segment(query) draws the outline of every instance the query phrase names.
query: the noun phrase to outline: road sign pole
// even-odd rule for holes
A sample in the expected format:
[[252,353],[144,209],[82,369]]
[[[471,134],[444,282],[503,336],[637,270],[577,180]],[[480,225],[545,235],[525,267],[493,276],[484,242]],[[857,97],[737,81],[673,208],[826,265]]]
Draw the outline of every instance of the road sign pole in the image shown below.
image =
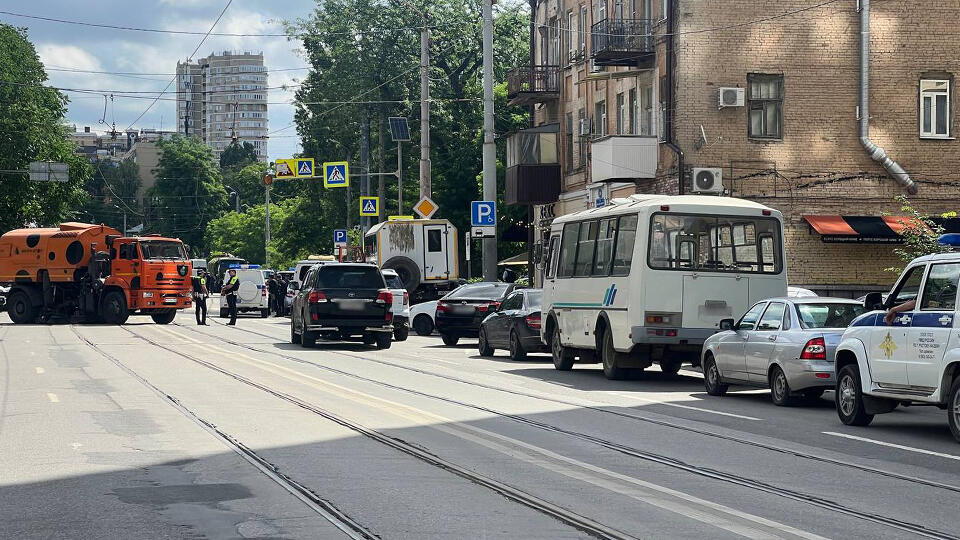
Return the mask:
[[467,274],[467,280],[472,279],[472,260],[471,262],[472,242],[471,231],[467,230],[465,233],[466,258]]
[[[483,70],[483,93],[484,137],[482,151],[483,175],[483,199],[490,201],[497,201],[496,178],[496,148],[494,136],[494,99],[493,80],[494,72],[493,33],[493,0],[483,0],[482,26],[483,54],[482,64]],[[495,281],[497,264],[497,241],[495,237],[482,239],[483,280],[488,281]]]
[[399,141],[397,144],[397,148],[398,166],[397,171],[398,193],[398,215],[403,215],[402,192],[402,161],[401,144]]
[[432,188],[430,152],[430,99],[429,76],[430,63],[429,42],[429,30],[424,19],[425,24],[421,34],[421,144],[420,169],[419,173],[420,179],[420,199],[432,197]]
[[269,268],[269,245],[271,240],[270,219],[270,191],[271,187],[270,183],[266,183],[265,188],[265,255],[264,266]]

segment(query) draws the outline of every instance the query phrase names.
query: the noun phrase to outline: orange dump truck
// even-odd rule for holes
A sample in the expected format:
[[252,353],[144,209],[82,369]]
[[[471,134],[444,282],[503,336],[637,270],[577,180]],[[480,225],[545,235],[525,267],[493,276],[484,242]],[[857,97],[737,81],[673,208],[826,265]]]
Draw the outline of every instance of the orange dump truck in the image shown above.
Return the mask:
[[78,316],[89,322],[124,323],[130,314],[138,313],[151,316],[156,323],[167,324],[173,321],[177,310],[191,307],[191,263],[184,245],[180,240],[156,236],[123,237],[119,231],[108,226],[79,223],[63,223],[57,228],[35,228],[14,230],[0,236],[0,283],[11,286],[7,298],[8,314],[14,323],[22,324],[48,320],[57,317],[71,319]]

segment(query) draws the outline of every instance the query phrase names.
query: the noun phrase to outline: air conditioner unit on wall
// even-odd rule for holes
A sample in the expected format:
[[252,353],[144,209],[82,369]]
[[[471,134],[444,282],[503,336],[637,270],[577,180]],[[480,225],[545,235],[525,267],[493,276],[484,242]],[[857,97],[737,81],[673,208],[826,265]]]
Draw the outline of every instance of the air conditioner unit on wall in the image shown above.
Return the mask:
[[724,189],[722,181],[722,169],[718,168],[693,168],[692,173],[692,192],[698,194],[722,194]]
[[727,87],[720,87],[718,94],[718,108],[737,107],[743,107],[745,104],[745,88]]

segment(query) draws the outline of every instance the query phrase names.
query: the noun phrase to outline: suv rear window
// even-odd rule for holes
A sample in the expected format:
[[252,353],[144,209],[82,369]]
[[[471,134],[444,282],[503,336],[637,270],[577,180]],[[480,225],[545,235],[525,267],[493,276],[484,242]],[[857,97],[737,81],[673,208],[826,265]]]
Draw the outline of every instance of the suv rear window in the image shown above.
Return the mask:
[[384,287],[384,282],[379,269],[372,267],[364,267],[332,265],[328,265],[320,268],[316,287],[321,289],[352,288],[374,288],[379,289]]
[[510,284],[502,283],[484,283],[482,284],[466,285],[454,291],[445,297],[449,299],[487,299],[494,300],[503,297]]
[[385,280],[388,288],[395,289],[400,289],[405,288],[403,283],[399,276],[395,275],[384,275]]

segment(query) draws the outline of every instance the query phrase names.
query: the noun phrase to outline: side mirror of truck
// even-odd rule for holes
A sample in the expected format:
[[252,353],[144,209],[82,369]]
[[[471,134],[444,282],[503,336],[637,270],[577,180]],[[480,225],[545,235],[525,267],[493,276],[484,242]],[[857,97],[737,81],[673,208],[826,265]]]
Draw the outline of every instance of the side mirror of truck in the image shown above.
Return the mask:
[[737,322],[733,319],[729,318],[727,319],[722,319],[719,324],[720,331],[734,330]]
[[882,293],[878,292],[871,292],[866,295],[864,301],[864,308],[868,311],[883,309],[884,305]]

